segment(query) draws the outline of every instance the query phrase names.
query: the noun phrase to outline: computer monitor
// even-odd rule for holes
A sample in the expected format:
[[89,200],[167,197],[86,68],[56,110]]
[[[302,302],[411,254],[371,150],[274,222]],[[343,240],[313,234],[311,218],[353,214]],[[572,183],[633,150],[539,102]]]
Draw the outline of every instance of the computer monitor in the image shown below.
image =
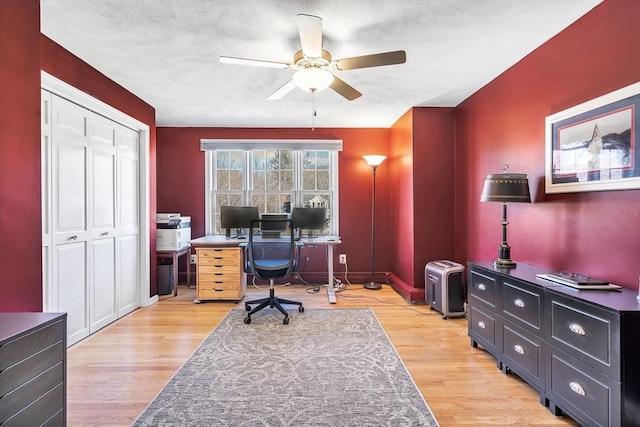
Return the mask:
[[[231,238],[243,238],[242,230],[250,227],[250,219],[259,219],[259,212],[258,207],[252,206],[220,206],[220,224],[221,228],[226,230],[226,237]],[[235,230],[235,236],[231,236],[231,230]]]
[[260,219],[266,219],[281,220],[283,221],[264,222],[260,222],[261,228],[262,237],[267,238],[279,238],[282,232],[287,231],[288,223],[287,221],[289,218],[288,214],[284,213],[265,213],[261,215]]
[[313,230],[324,230],[326,223],[326,208],[314,207],[293,207],[291,214],[291,219],[292,219],[294,228],[302,230],[307,230],[308,234],[308,237],[313,237]]

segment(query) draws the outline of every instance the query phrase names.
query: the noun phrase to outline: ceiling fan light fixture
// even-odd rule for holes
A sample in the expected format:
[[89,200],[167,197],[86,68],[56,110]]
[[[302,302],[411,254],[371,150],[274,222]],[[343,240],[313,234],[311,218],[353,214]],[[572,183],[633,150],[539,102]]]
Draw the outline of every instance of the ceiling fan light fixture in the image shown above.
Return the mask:
[[295,72],[292,78],[297,87],[310,92],[314,92],[323,90],[330,86],[334,79],[333,74],[321,68],[315,67],[308,67]]

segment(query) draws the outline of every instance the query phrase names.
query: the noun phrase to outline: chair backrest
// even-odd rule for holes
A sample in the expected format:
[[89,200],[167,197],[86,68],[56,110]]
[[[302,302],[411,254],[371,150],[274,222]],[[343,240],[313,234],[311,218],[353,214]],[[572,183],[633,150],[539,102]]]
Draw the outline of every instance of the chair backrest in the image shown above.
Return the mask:
[[[252,274],[257,277],[262,279],[279,278],[286,278],[293,272],[296,266],[295,258],[296,244],[293,232],[293,222],[289,219],[285,220],[281,219],[264,219],[252,219],[250,223],[247,264]],[[271,222],[282,222],[286,220],[290,233],[278,238],[263,238],[259,233],[262,223]]]

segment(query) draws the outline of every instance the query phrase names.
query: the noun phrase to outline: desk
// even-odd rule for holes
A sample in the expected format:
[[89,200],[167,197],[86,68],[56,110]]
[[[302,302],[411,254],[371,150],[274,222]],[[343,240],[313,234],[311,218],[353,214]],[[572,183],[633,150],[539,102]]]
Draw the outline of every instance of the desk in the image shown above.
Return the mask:
[[187,286],[191,285],[190,284],[191,269],[190,264],[190,247],[188,246],[181,249],[173,251],[174,250],[157,250],[156,255],[157,259],[172,259],[173,269],[174,297],[178,295],[178,261],[180,256],[187,255]]
[[[299,240],[306,246],[310,247],[317,246],[324,246],[327,250],[327,267],[328,271],[327,290],[327,296],[330,303],[336,303],[336,296],[333,286],[334,266],[333,268],[334,247],[342,243],[339,236],[317,236],[319,237],[307,238],[303,237]],[[193,247],[203,246],[218,247],[229,247],[238,246],[243,243],[247,243],[249,239],[228,239],[224,236],[220,235],[208,235],[189,241]]]

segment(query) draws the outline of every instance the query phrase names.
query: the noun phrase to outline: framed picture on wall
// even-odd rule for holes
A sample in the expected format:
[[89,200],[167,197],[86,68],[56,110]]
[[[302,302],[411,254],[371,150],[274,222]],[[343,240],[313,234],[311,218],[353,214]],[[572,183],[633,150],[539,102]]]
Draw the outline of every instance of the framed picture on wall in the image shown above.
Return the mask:
[[633,84],[573,107],[546,117],[545,178],[545,193],[557,193],[633,189],[640,189],[640,81]]

